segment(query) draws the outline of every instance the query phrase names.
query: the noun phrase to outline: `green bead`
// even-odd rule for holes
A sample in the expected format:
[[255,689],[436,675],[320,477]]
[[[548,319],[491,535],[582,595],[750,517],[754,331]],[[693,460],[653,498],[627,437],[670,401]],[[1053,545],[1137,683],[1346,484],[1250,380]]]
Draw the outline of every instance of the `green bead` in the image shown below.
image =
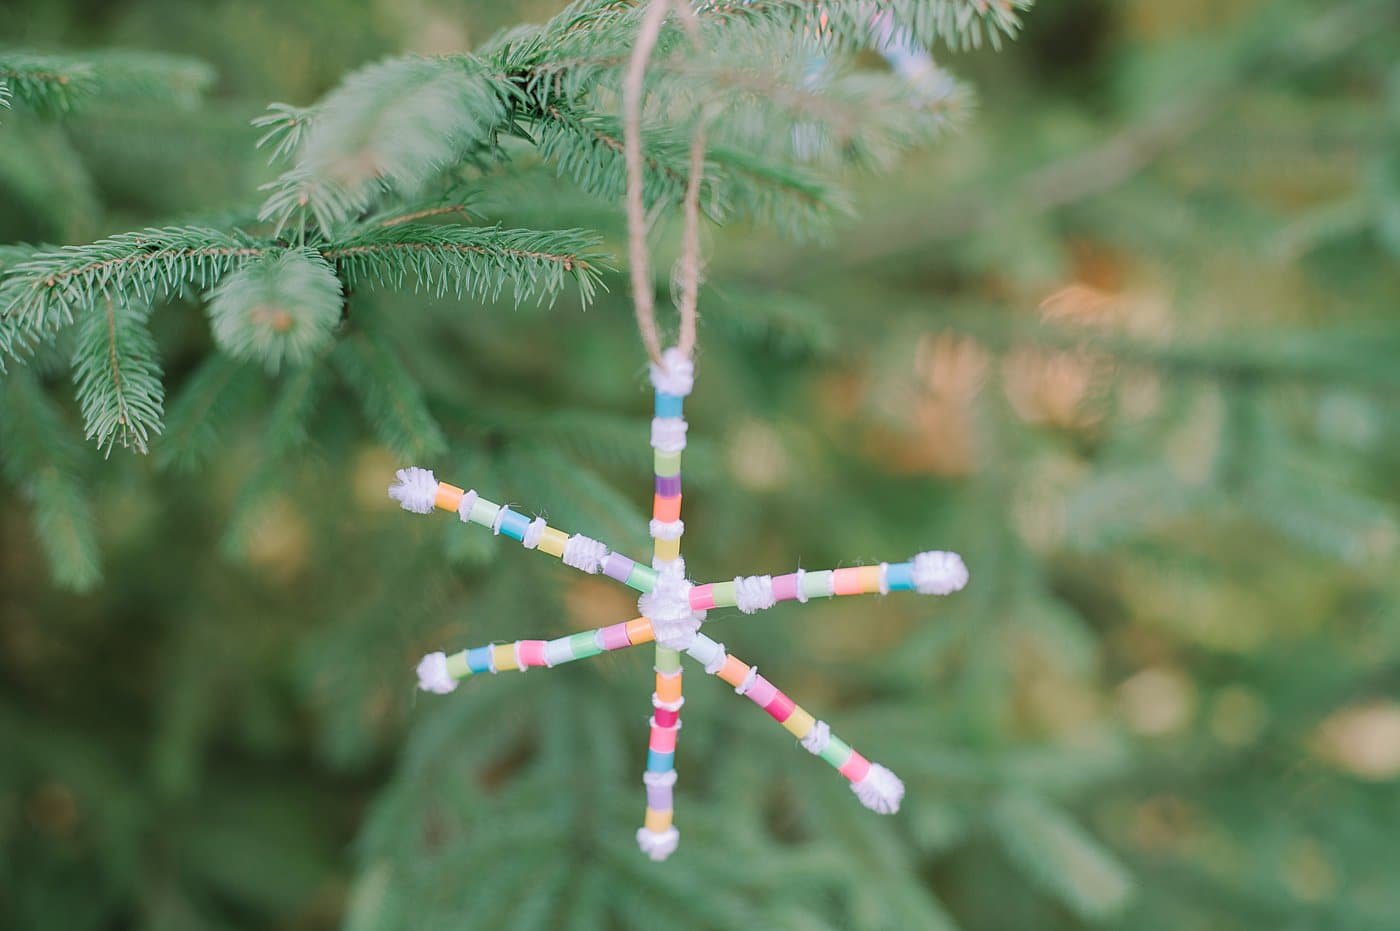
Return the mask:
[[500,505],[478,498],[470,513],[469,521],[488,528],[492,527],[500,510]]
[[582,659],[603,652],[602,648],[598,643],[595,631],[587,631],[573,635],[569,638],[572,652],[576,659]]
[[446,660],[446,664],[447,672],[455,679],[461,679],[473,675],[467,661],[467,653],[464,649],[463,651],[449,655]]
[[852,748],[839,738],[833,735],[829,739],[827,745],[819,755],[832,766],[838,769],[847,762],[852,752]]
[[625,584],[634,589],[647,594],[655,588],[657,577],[656,570],[641,563],[634,563],[633,567]]
[[654,455],[654,474],[660,476],[673,476],[679,474],[681,470],[681,453],[656,451]]
[[827,570],[805,573],[802,577],[801,590],[805,597],[829,597],[831,593],[831,582],[832,572]]
[[655,669],[660,672],[667,673],[673,673],[681,668],[680,652],[665,647],[657,646],[655,653]]
[[733,606],[737,603],[736,598],[735,585],[733,581],[712,583],[711,590],[713,603],[717,607],[728,607]]

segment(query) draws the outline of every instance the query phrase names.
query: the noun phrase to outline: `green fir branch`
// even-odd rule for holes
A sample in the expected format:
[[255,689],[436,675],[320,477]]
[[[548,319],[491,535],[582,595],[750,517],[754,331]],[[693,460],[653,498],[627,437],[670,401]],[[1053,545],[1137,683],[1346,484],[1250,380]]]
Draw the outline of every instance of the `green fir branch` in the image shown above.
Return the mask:
[[24,103],[28,108],[45,115],[63,114],[72,111],[79,101],[92,93],[96,83],[93,66],[88,62],[70,57],[16,50],[0,53],[0,79],[11,99]]
[[270,145],[269,164],[290,160],[300,151],[317,110],[311,107],[304,108],[278,102],[268,104],[268,112],[251,120],[251,125],[265,131],[254,144],[258,150]]
[[1131,877],[1112,853],[1087,834],[1066,814],[1047,802],[1027,793],[1009,792],[997,799],[991,810],[992,827],[1007,853],[1030,879],[1085,920],[1100,921],[1120,915],[1132,897],[1134,888]]
[[[262,119],[272,129],[263,139],[277,142],[273,152],[297,150],[297,161],[288,179],[273,186],[262,216],[285,224],[292,208],[313,204],[317,224],[325,233],[352,218],[380,192],[390,190],[410,197],[448,168],[462,161],[473,146],[489,143],[506,115],[505,100],[513,94],[511,87],[469,56],[430,58],[411,56],[386,60],[354,72],[311,111],[300,110],[290,119],[281,111]],[[300,193],[291,199],[284,191],[289,186],[301,187]],[[278,123],[286,124],[298,121],[277,135]]]
[[36,112],[45,115],[62,115],[70,113],[92,100],[138,103],[142,105],[188,107],[196,103],[213,80],[213,72],[205,63],[184,57],[142,51],[112,50],[67,54],[12,50],[0,52],[0,82],[7,94]]
[[74,381],[88,439],[94,440],[108,454],[116,442],[145,454],[151,435],[160,433],[163,413],[164,393],[155,342],[146,327],[150,307],[106,297],[97,312],[84,314],[77,327],[77,342],[73,358]]
[[888,17],[895,28],[908,32],[915,42],[928,48],[940,42],[954,49],[979,48],[984,42],[999,49],[1003,39],[1014,38],[1020,27],[1020,15],[1030,8],[1034,0],[882,0],[877,5],[861,0],[843,0],[817,5],[799,0],[711,0],[696,7],[702,17],[724,23],[758,19],[822,37],[823,41],[837,48],[879,48],[886,39],[886,28],[874,13]]
[[269,372],[276,372],[284,360],[296,366],[308,360],[328,343],[342,315],[343,294],[340,280],[321,255],[305,248],[258,256],[221,280],[209,293],[209,311],[214,339],[223,350],[238,359],[262,362]]
[[150,304],[178,293],[188,284],[203,289],[243,262],[266,253],[268,249],[243,235],[198,227],[166,227],[121,234],[91,243],[39,252],[10,268],[0,282],[0,315],[12,319],[12,326],[40,339],[72,323],[74,317],[108,299]]
[[319,249],[323,257],[333,263],[349,288],[364,284],[401,289],[410,285],[416,291],[496,301],[509,288],[516,302],[553,300],[569,280],[575,284],[585,304],[591,300],[599,284],[602,267],[595,234],[579,230],[537,231],[484,227],[440,226],[412,222],[369,230]]
[[441,427],[430,411],[416,379],[379,334],[358,333],[338,343],[331,357],[345,381],[357,396],[370,426],[395,455],[409,461],[429,460],[446,452],[447,442]]
[[219,448],[222,438],[227,434],[229,422],[249,405],[254,385],[251,367],[220,353],[210,353],[174,396],[167,413],[162,440],[157,448],[156,457],[158,466],[192,472],[207,462]]
[[46,394],[32,371],[21,368],[0,381],[0,468],[8,480],[32,506],[34,529],[52,576],[60,586],[85,591],[100,581],[101,571],[88,489],[78,473],[81,452],[56,405]]

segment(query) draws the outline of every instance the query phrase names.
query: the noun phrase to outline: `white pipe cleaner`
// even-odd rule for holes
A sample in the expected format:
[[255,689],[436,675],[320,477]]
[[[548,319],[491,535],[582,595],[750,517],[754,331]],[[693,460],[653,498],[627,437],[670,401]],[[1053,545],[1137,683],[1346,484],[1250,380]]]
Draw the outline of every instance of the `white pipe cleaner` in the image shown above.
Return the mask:
[[748,614],[773,607],[776,603],[771,575],[739,577],[734,578],[736,607],[742,612]]
[[649,524],[650,536],[655,539],[664,540],[680,539],[684,532],[684,522],[680,520],[670,521],[661,521],[654,519]]
[[457,683],[447,670],[446,654],[442,652],[433,652],[424,656],[416,668],[420,690],[438,694],[448,694],[456,689]]
[[638,829],[636,835],[639,848],[653,861],[658,862],[666,860],[677,848],[679,840],[679,833],[676,828],[672,827],[663,832],[654,832],[644,828]]
[[651,621],[655,641],[664,647],[682,652],[690,647],[707,612],[691,610],[689,596],[692,585],[685,577],[685,560],[677,558],[657,566],[657,581],[652,591],[639,596],[638,605],[640,613]]
[[800,742],[804,748],[814,755],[820,754],[826,747],[830,738],[830,727],[825,721],[817,720],[809,732]]
[[969,572],[961,557],[957,553],[944,551],[931,551],[920,553],[913,557],[912,575],[917,590],[923,594],[946,595],[964,588],[969,581]]
[[432,471],[417,467],[410,467],[396,471],[397,481],[388,488],[389,497],[397,501],[404,510],[420,514],[430,514],[434,507],[438,483]]
[[885,767],[872,762],[864,778],[851,784],[852,790],[864,806],[880,814],[892,814],[898,811],[905,792],[904,784],[895,774]]
[[658,391],[675,396],[686,397],[692,392],[694,380],[694,362],[682,354],[677,347],[672,347],[662,352],[662,364],[651,363],[649,367],[652,384]]
[[684,419],[671,417],[660,417],[652,419],[651,436],[651,447],[663,452],[674,453],[683,451],[686,447],[686,437],[688,429],[688,424]]
[[596,574],[600,569],[609,552],[607,547],[604,543],[580,534],[574,534],[568,538],[561,559],[564,564],[590,574]]

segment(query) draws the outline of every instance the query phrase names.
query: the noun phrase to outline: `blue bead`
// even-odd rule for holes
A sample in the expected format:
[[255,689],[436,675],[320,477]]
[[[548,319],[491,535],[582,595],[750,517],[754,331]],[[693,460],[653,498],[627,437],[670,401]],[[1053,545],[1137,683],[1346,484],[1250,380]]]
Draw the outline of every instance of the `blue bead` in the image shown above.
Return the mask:
[[467,664],[473,673],[482,673],[491,671],[491,656],[492,650],[490,646],[483,646],[467,650]]
[[683,397],[658,392],[655,396],[655,416],[659,418],[678,418],[683,416]]
[[526,516],[503,508],[503,514],[500,521],[500,530],[501,534],[522,542],[525,533],[531,522]]
[[912,563],[907,562],[888,565],[886,578],[889,590],[894,591],[913,590],[915,587],[913,579]]
[[647,770],[651,772],[665,772],[674,768],[674,752],[662,753],[649,749],[647,759]]

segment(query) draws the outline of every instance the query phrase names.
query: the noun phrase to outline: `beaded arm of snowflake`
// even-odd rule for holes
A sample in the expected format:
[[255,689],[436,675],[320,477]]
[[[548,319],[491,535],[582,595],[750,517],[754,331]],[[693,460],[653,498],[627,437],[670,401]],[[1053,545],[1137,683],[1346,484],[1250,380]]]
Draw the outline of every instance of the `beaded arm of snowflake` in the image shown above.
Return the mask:
[[[650,526],[656,552],[651,566],[638,563],[591,538],[562,531],[482,498],[478,493],[438,481],[431,471],[416,467],[400,470],[388,493],[406,510],[424,515],[438,508],[518,541],[526,548],[546,553],[585,573],[603,574],[641,593],[638,618],[548,641],[528,640],[481,646],[448,655],[439,651],[425,656],[417,668],[420,689],[444,695],[456,689],[459,680],[479,673],[547,667],[652,641],[662,648],[687,655],[750,699],[796,736],[806,750],[821,757],[849,780],[862,805],[884,814],[897,812],[905,787],[887,768],[867,760],[748,665],[699,630],[710,608],[732,607],[749,614],[788,600],[907,590],[943,596],[963,588],[969,572],[958,554],[939,551],[920,553],[908,561],[775,576],[741,576],[730,581],[696,584],[688,580],[680,553],[680,455],[685,445],[684,397],[689,393],[693,378],[690,362],[669,349],[661,366],[651,366],[656,395],[652,435],[655,458],[654,518]],[[646,774],[647,806],[645,826],[637,831],[639,845],[653,860],[663,860],[675,850],[680,835],[672,823],[672,788],[677,778],[673,764],[682,698],[680,668],[658,661]]]

